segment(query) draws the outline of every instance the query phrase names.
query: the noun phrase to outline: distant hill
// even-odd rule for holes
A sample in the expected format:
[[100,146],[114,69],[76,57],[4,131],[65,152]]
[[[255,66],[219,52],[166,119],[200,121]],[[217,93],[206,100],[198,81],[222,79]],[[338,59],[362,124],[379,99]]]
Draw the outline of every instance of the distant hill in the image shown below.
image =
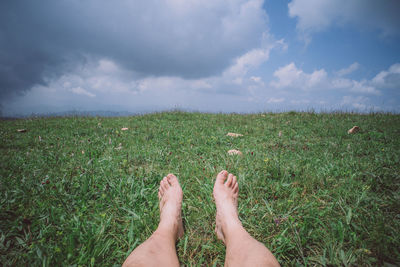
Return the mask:
[[33,117],[67,117],[72,116],[93,117],[97,117],[95,116],[104,117],[119,117],[130,116],[139,114],[147,112],[143,112],[137,113],[125,111],[107,111],[100,110],[96,111],[67,111],[61,112],[39,113],[34,113],[27,115],[20,115],[6,116],[1,118],[4,119],[22,118]]

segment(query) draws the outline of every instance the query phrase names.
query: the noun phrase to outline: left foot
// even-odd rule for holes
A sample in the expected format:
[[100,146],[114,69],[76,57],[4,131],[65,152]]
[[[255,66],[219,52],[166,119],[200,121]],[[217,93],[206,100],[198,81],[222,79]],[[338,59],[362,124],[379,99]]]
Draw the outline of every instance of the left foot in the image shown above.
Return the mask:
[[176,240],[183,236],[183,227],[181,213],[181,209],[183,193],[178,180],[176,176],[172,174],[169,174],[161,180],[158,195],[160,202],[160,221],[159,228],[165,229],[172,232]]

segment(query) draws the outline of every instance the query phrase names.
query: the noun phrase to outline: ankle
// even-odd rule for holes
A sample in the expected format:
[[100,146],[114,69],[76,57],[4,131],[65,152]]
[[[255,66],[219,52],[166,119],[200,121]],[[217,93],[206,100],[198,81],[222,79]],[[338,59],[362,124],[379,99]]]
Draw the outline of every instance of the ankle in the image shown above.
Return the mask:
[[230,235],[235,233],[240,232],[244,229],[240,220],[236,217],[237,218],[230,218],[232,219],[222,221],[221,224],[222,230],[225,236]]
[[224,235],[225,240],[225,244],[227,247],[233,244],[243,244],[248,241],[249,237],[250,239],[251,237],[246,230],[245,230],[240,221],[236,222],[227,224],[222,230]]
[[177,239],[178,233],[178,225],[175,223],[169,223],[163,222],[161,221],[158,226],[155,232],[154,233],[161,236],[165,237],[170,238],[172,237],[175,241]]

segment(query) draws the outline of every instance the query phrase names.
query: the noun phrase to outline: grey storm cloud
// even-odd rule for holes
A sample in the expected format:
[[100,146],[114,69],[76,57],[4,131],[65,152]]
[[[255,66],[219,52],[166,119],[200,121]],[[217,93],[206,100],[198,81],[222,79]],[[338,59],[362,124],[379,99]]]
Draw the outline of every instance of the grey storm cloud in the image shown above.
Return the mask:
[[77,65],[90,58],[109,58],[127,69],[144,76],[176,76],[188,79],[218,75],[237,57],[249,50],[259,46],[267,29],[268,17],[262,8],[263,0],[244,0],[232,1],[212,0],[208,1],[186,0],[134,0],[130,1],[82,0],[43,0],[39,1],[4,0],[0,1],[0,97],[2,102],[13,95],[21,93],[39,84],[45,85],[49,80],[74,69]]
[[400,16],[398,15],[400,10],[400,1],[396,0],[327,0],[323,1],[315,0],[292,0],[288,5],[290,16],[298,18],[297,28],[308,33],[321,31],[332,25],[337,25],[342,26],[348,24],[352,24],[357,27],[381,30],[382,36],[394,36],[400,34]]

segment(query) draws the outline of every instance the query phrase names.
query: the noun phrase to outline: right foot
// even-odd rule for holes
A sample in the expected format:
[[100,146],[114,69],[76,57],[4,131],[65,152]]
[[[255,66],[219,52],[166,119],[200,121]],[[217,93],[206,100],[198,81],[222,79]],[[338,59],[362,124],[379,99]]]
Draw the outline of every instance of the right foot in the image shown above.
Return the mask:
[[216,225],[215,230],[217,237],[225,243],[225,237],[227,229],[233,226],[242,225],[238,217],[237,205],[238,193],[238,183],[236,177],[224,170],[218,174],[214,185],[213,194],[216,204],[217,211],[216,218]]

